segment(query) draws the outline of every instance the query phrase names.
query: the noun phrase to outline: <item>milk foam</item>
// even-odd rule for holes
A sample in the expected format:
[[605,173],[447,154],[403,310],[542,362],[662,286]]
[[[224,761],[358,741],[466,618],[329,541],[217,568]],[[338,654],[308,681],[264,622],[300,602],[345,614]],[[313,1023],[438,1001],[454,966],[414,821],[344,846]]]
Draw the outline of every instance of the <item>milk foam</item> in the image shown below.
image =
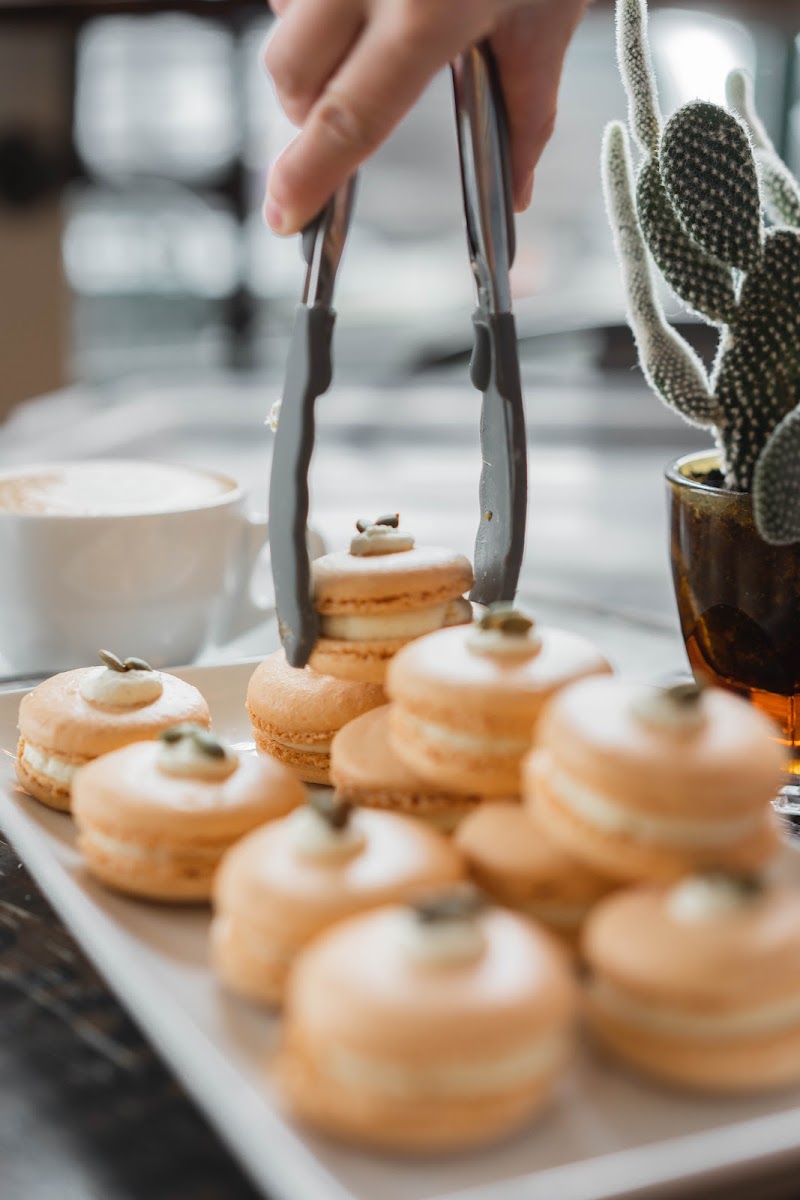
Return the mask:
[[128,515],[187,510],[212,503],[234,488],[232,482],[223,477],[177,465],[127,460],[113,460],[58,464],[0,479],[0,512],[72,516]]

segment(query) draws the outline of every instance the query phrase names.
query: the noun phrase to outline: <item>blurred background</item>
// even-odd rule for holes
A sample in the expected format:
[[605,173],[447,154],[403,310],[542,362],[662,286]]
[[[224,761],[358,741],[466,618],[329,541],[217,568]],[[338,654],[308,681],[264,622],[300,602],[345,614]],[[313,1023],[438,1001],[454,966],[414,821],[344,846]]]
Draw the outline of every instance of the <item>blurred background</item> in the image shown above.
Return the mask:
[[[233,471],[263,500],[271,445],[262,421],[279,392],[292,310],[301,292],[303,269],[296,240],[271,235],[260,214],[266,167],[291,134],[262,68],[260,52],[272,22],[265,4],[236,0],[0,2],[0,465],[66,454],[130,453],[188,458]],[[596,0],[570,47],[556,132],[538,170],[533,206],[519,221],[514,287],[531,432],[533,489],[529,558],[538,574],[575,595],[591,580],[593,596],[672,615],[662,537],[660,468],[668,456],[706,441],[645,394],[624,320],[624,304],[600,192],[598,158],[603,124],[626,110],[614,54],[613,6]],[[477,478],[477,398],[467,382],[473,296],[464,238],[449,80],[444,74],[362,174],[357,212],[337,290],[336,387],[320,408],[326,451],[316,489],[322,529],[350,518],[354,501],[340,481],[360,479],[366,510],[395,505],[380,489],[393,466],[405,507],[416,505],[410,486],[424,475],[430,486],[418,504],[446,512],[447,488],[470,518],[440,532],[470,549]],[[651,37],[664,112],[696,96],[722,101],[725,75],[736,64],[752,70],[762,118],[790,163],[800,167],[800,21],[797,0],[700,0],[686,4],[652,4]],[[713,353],[713,330],[689,325],[687,334],[707,357]],[[619,523],[632,504],[643,513],[638,525]],[[677,301],[664,296],[668,312],[684,323]]]
[[[0,412],[50,387],[76,380],[98,385],[131,372],[161,374],[274,366],[302,279],[296,241],[281,242],[267,231],[260,214],[265,166],[291,135],[259,61],[271,19],[264,4],[227,0],[186,3],[36,3],[0,3],[0,362]],[[449,81],[443,76],[363,174],[355,227],[339,292],[341,367],[382,380],[447,360],[468,336],[471,288],[462,230]],[[598,145],[604,122],[625,110],[614,59],[612,8],[598,2],[588,14],[573,44],[563,84],[558,131],[538,171],[535,204],[520,221],[515,285],[521,331],[525,337],[616,325],[622,316],[621,298],[598,186]],[[795,165],[800,157],[800,105],[796,2],[709,3],[701,6],[653,6],[652,37],[664,111],[696,96],[722,100],[724,75],[734,65],[747,65],[756,76],[759,106],[775,139]]]

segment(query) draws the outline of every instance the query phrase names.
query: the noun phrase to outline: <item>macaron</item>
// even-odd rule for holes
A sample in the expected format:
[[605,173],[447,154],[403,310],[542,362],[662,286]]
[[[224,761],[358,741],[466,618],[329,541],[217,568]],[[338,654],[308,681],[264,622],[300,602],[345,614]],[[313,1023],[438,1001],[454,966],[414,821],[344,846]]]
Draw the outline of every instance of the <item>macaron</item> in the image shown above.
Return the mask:
[[390,705],[382,705],[346,724],[334,737],[331,756],[331,780],[339,798],[351,804],[403,813],[420,819],[446,833],[452,832],[463,818],[474,811],[481,803],[481,797],[437,789],[414,772],[396,755],[389,737]]
[[497,801],[482,805],[461,824],[455,836],[456,845],[465,857],[470,876],[496,902],[523,912],[542,924],[572,947],[577,946],[581,928],[591,909],[618,885],[564,852],[544,831],[521,804]]
[[547,934],[524,916],[497,907],[472,912],[465,902],[470,892],[432,896],[413,907],[393,905],[342,922],[321,936],[300,956],[289,980],[282,1044],[276,1062],[276,1077],[286,1104],[295,1116],[317,1130],[369,1148],[408,1153],[450,1152],[492,1142],[525,1125],[544,1107],[569,1060],[575,995],[566,957]]
[[214,884],[214,918],[211,929],[211,961],[221,979],[232,991],[269,1005],[281,1003],[290,965],[296,954],[323,929],[352,914],[393,901],[402,901],[434,885],[450,883],[464,876],[461,857],[446,837],[405,816],[370,810],[354,810],[335,800],[331,793],[311,793],[308,804],[281,821],[270,824],[245,838],[226,855]]
[[784,754],[767,719],[743,699],[722,689],[699,690],[694,684],[665,689],[607,678],[582,681],[559,695],[549,707],[540,725],[537,747],[525,764],[525,792],[538,822],[564,850],[597,871],[624,882],[666,882],[706,866],[748,871],[772,857],[779,843],[777,819],[770,804],[783,778]]
[[585,930],[584,952],[591,971],[586,998],[587,1018],[596,1038],[623,1061],[656,1078],[695,1090],[741,1093],[800,1084],[800,888],[768,885],[753,877],[718,874],[692,875],[671,886],[628,889],[607,899],[592,913]]
[[208,727],[211,719],[206,701],[196,687],[167,673],[155,670],[139,658],[121,659],[107,651],[100,651],[102,665],[57,674],[37,686],[22,699],[19,710],[19,734],[16,766],[17,778],[26,792],[51,808],[64,811],[70,810],[72,780],[77,769],[92,759],[127,744],[157,737],[164,730],[185,721]]
[[306,791],[289,769],[267,757],[237,753],[200,726],[182,725],[166,731],[157,742],[141,742],[120,748],[95,759],[76,773],[73,786],[73,811],[79,833],[78,845],[90,873],[114,889],[142,898],[175,902],[208,900],[212,878],[225,849],[252,829],[282,816],[303,802]]
[[545,705],[555,692],[580,676],[611,671],[608,663],[588,641],[577,635],[552,628],[535,626],[529,618],[507,606],[495,606],[473,626],[442,630],[415,641],[403,649],[392,662],[387,679],[387,692],[394,703],[389,721],[394,751],[408,767],[443,789],[495,797],[517,797],[521,789],[521,762],[534,740],[536,724]]
[[380,684],[348,681],[320,674],[310,668],[296,669],[287,664],[284,651],[280,650],[267,657],[256,669],[249,682],[246,701],[257,748],[289,766],[299,778],[309,783],[330,784],[331,743],[335,733],[346,723],[385,702],[385,695]]
[[374,522],[359,521],[348,552],[329,553],[311,564],[314,605],[320,620],[320,635],[309,661],[315,671],[344,679],[382,684],[389,660],[409,640],[446,626],[471,622],[473,610],[463,594],[473,586],[473,570],[467,558],[445,548],[417,547],[413,536],[399,528],[399,517],[393,513]]

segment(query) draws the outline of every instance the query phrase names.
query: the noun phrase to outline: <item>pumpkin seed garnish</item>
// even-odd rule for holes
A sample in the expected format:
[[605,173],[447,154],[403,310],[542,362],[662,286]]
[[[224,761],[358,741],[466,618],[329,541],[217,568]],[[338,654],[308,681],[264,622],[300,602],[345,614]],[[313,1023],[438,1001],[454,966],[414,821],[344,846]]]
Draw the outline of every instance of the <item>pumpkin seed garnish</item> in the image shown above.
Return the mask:
[[435,892],[416,898],[412,903],[412,908],[419,922],[426,925],[436,924],[448,921],[467,920],[476,916],[488,906],[485,894],[477,887],[471,884],[462,884],[449,889]]
[[135,657],[129,657],[123,660],[111,652],[100,648],[98,655],[101,661],[110,669],[119,673],[126,673],[131,670],[149,671],[153,671],[153,667],[143,659]]
[[731,871],[719,869],[721,870],[711,870],[703,873],[703,878],[713,884],[724,885],[734,890],[744,900],[754,900],[760,897],[765,893],[767,885],[763,876],[756,871]]
[[663,690],[663,700],[678,707],[690,709],[696,706],[700,701],[705,689],[704,685],[699,682],[694,681],[671,686]]
[[512,605],[504,602],[498,602],[490,605],[487,613],[482,616],[477,623],[479,630],[495,631],[512,636],[524,636],[534,627],[534,621]]
[[362,533],[366,532],[368,528],[376,526],[384,526],[397,529],[399,527],[400,519],[399,513],[382,515],[374,520],[360,519],[356,521],[356,528],[358,532]]
[[173,745],[187,738],[191,738],[201,753],[210,758],[223,759],[229,757],[229,752],[224,743],[213,734],[201,726],[190,723],[184,723],[169,728],[161,732],[158,739],[169,745]]
[[142,659],[137,657],[129,657],[124,660],[124,665],[127,670],[150,671],[151,673],[154,669],[149,663]]
[[118,672],[123,673],[128,669],[123,661],[113,653],[101,648],[98,653],[100,660],[110,669]]
[[309,795],[308,802],[309,806],[329,825],[332,830],[341,831],[345,829],[349,823],[353,805],[348,802],[337,798],[335,794],[327,792],[314,792]]

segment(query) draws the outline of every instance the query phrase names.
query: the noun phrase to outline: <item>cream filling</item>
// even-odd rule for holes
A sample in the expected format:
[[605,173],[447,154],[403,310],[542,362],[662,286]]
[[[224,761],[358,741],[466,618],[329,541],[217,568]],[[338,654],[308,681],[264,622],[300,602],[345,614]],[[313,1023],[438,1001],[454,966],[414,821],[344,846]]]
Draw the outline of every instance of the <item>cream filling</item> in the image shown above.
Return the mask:
[[320,1068],[334,1082],[346,1087],[394,1097],[411,1099],[422,1096],[467,1097],[534,1084],[554,1073],[567,1054],[567,1043],[562,1036],[551,1035],[527,1042],[510,1053],[493,1059],[479,1058],[468,1061],[441,1063],[434,1060],[412,1065],[367,1058],[339,1045],[329,1045],[320,1060]]
[[157,755],[157,764],[160,771],[171,777],[192,779],[204,782],[222,782],[231,776],[236,770],[239,764],[238,756],[232,751],[227,751],[222,757],[215,757],[204,752],[193,736],[186,735],[173,742],[162,740],[159,744]]
[[399,947],[408,960],[414,963],[435,968],[472,961],[480,957],[485,949],[486,939],[478,920],[472,917],[447,919],[425,922],[411,908],[398,913],[395,934]]
[[737,841],[755,831],[762,825],[765,816],[760,812],[736,818],[726,816],[707,820],[660,817],[630,810],[614,802],[605,795],[577,782],[563,770],[551,765],[547,771],[547,782],[561,803],[591,824],[611,833],[633,836],[642,840],[681,846],[711,847]]
[[687,877],[670,890],[666,898],[666,906],[671,916],[679,922],[690,923],[715,919],[746,908],[753,902],[753,897],[744,891],[735,879],[719,876],[699,876]]
[[299,855],[315,859],[338,859],[350,857],[362,850],[366,840],[363,831],[355,825],[354,820],[348,820],[342,828],[336,828],[310,805],[306,805],[297,809],[285,818],[285,825],[291,845]]
[[220,857],[226,846],[210,847],[187,847],[174,850],[163,846],[144,846],[138,843],[110,836],[98,830],[85,828],[81,832],[99,847],[115,855],[143,861],[156,862],[170,862],[189,857],[203,863],[215,863]]
[[70,786],[79,765],[65,760],[56,755],[50,754],[26,741],[21,758],[33,771],[57,784]]
[[467,641],[468,648],[471,652],[483,655],[505,663],[514,663],[526,661],[538,654],[541,649],[542,641],[541,637],[534,628],[523,634],[509,633],[499,629],[485,629],[477,625],[470,631]]
[[422,719],[404,709],[404,718],[412,725],[428,740],[457,751],[468,751],[483,754],[508,756],[524,754],[532,743],[529,738],[514,738],[494,736],[482,736],[453,729]]
[[357,533],[350,542],[350,554],[357,556],[379,556],[409,551],[414,548],[415,540],[413,535],[400,529],[384,525],[370,525],[364,530]]
[[455,600],[410,611],[384,614],[330,614],[321,616],[320,629],[323,636],[344,641],[361,641],[400,638],[414,638],[450,625],[468,623],[472,618],[471,606],[462,596]]
[[611,1017],[645,1032],[681,1038],[714,1040],[718,1039],[766,1035],[800,1026],[800,996],[794,996],[735,1013],[697,1014],[655,1006],[651,1001],[640,1001],[623,992],[604,979],[593,979],[589,985],[593,1001]]
[[328,741],[309,743],[297,743],[272,735],[268,735],[271,741],[287,749],[310,754],[329,754],[331,749],[332,741]]
[[680,734],[697,731],[705,725],[707,718],[702,705],[702,699],[690,704],[682,704],[671,697],[670,690],[653,687],[643,687],[631,702],[631,711],[638,720],[656,731],[671,734]]
[[100,666],[87,673],[80,685],[81,696],[88,702],[99,707],[119,708],[134,707],[152,703],[162,695],[164,686],[160,673],[150,670],[138,670],[134,669],[123,672]]

